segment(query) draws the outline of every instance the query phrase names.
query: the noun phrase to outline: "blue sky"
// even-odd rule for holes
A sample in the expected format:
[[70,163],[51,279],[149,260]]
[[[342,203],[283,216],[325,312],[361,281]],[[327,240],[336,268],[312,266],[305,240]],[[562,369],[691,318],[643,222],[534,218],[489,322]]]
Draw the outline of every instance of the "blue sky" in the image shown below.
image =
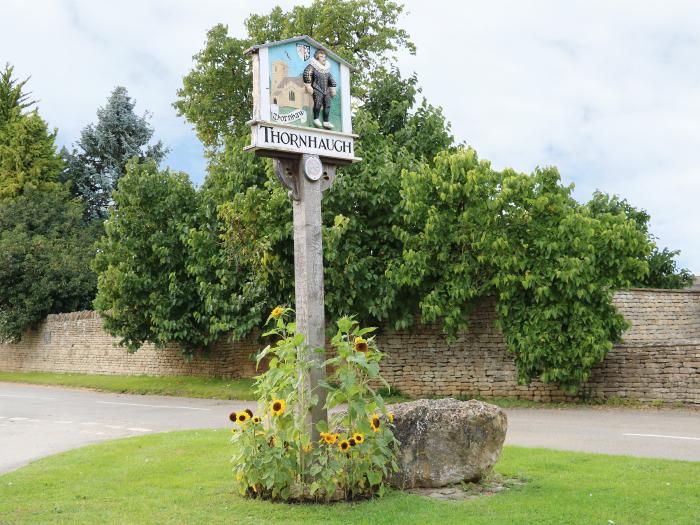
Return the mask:
[[[577,199],[586,200],[596,188],[623,196],[652,215],[652,229],[661,245],[683,250],[679,262],[700,275],[700,176],[700,2],[566,1],[408,1],[402,22],[418,47],[417,55],[400,54],[395,60],[404,75],[416,71],[428,101],[443,108],[457,140],[474,146],[482,158],[490,159],[496,168],[510,167],[527,172],[539,165],[557,165],[565,182],[575,184]],[[171,1],[3,0],[0,19],[0,63],[11,62],[20,76],[32,76],[29,85],[44,117],[59,130],[58,143],[71,144],[85,125],[95,120],[95,114],[115,85],[125,85],[140,111],[149,110],[157,136],[172,149],[165,163],[188,174],[200,184],[206,171],[202,148],[188,124],[178,117],[171,105],[183,77],[192,65],[191,56],[204,46],[206,31],[217,23],[228,24],[231,34],[243,34],[243,21],[251,12],[268,12],[275,4],[287,8],[298,1]]]

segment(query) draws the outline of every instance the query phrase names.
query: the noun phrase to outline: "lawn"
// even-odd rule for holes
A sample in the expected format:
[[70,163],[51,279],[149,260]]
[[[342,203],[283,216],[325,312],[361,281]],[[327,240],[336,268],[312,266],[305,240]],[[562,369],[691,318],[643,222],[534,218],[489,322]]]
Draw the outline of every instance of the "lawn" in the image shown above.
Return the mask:
[[254,382],[250,379],[227,379],[180,376],[155,377],[147,376],[102,375],[67,373],[24,372],[0,372],[0,381],[88,388],[107,392],[161,395],[221,399],[255,400],[251,387]]
[[[85,388],[109,392],[136,394],[147,394],[217,399],[255,400],[252,390],[253,381],[249,379],[226,379],[183,376],[167,376],[161,377],[37,372],[0,372],[0,381]],[[463,396],[459,399],[476,399],[495,404],[503,408],[569,408],[577,406],[596,406],[636,408],[672,407],[676,405],[657,403],[643,403],[629,399],[613,398],[606,401],[562,402],[545,402],[503,397]],[[385,400],[390,403],[400,402],[410,400],[405,395],[383,393]]]
[[393,491],[383,498],[361,503],[326,506],[273,503],[247,500],[234,494],[229,462],[228,433],[225,429],[157,434],[93,445],[47,458],[0,477],[0,523],[201,523],[360,524],[520,524],[700,524],[700,463],[660,460],[506,447],[496,470],[506,476],[517,476],[528,480],[524,486],[491,496],[469,501],[440,501]]

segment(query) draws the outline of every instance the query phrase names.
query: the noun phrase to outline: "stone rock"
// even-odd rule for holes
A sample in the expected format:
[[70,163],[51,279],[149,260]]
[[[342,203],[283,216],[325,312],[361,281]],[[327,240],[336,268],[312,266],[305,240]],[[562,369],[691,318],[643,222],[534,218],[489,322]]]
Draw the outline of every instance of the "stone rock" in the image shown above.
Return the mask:
[[497,406],[474,400],[461,401],[451,398],[432,400],[424,399],[392,405],[387,408],[394,413],[394,433],[400,444],[397,462],[400,470],[392,476],[391,485],[400,489],[424,487],[435,488],[465,481],[477,481],[487,474],[499,458],[507,429],[507,418],[505,412]]

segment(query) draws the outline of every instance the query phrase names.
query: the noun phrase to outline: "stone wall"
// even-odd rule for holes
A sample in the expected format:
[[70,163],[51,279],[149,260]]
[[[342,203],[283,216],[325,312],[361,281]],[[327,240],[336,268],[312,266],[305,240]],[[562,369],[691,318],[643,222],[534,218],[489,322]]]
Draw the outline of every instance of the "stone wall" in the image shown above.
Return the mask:
[[[583,396],[598,399],[616,397],[652,400],[677,401],[700,404],[700,291],[629,290],[617,293],[614,302],[633,326],[625,334],[623,343],[615,346],[603,363],[595,368],[591,380],[582,391]],[[440,326],[419,324],[412,329],[401,331],[383,329],[378,336],[379,346],[388,354],[382,365],[382,372],[387,381],[403,393],[414,396],[441,395],[473,395],[518,397],[539,400],[563,400],[571,398],[556,388],[536,382],[528,386],[518,385],[514,362],[506,350],[503,338],[494,325],[495,314],[493,301],[486,301],[473,313],[470,330],[449,346],[444,340]],[[103,332],[101,319],[93,312],[50,315],[37,329],[27,333],[19,344],[0,345],[0,371],[48,371],[138,375],[188,375],[222,377],[250,377],[256,373],[252,356],[265,345],[256,336],[237,343],[221,341],[208,356],[196,356],[190,363],[183,360],[177,348],[158,350],[148,345],[132,355],[115,345],[116,340]]]
[[[616,294],[615,304],[633,325],[625,334],[623,343],[615,346],[602,363],[594,368],[591,379],[583,388],[582,395],[592,399],[605,399],[616,397],[637,399],[645,401],[658,400],[700,404],[700,292],[653,290],[629,290]],[[436,395],[473,395],[514,397],[537,400],[556,401],[571,400],[571,396],[554,387],[537,382],[524,386],[517,384],[517,372],[512,357],[506,352],[504,339],[494,326],[495,311],[493,302],[486,301],[472,316],[470,330],[449,346],[441,336],[442,330],[439,325],[420,325],[412,331],[386,333],[379,337],[379,344],[388,354],[382,366],[383,376],[403,393],[413,396]]]
[[237,343],[222,341],[213,348],[209,355],[197,355],[189,362],[183,359],[181,351],[175,347],[158,349],[148,343],[135,353],[130,353],[117,345],[118,339],[110,336],[102,330],[102,320],[95,311],[79,312],[51,315],[34,330],[25,333],[19,343],[0,345],[0,371],[36,371],[71,372],[114,375],[147,375],[156,376],[187,375],[231,378],[252,377],[255,373],[255,364],[252,357],[261,347],[256,336]]

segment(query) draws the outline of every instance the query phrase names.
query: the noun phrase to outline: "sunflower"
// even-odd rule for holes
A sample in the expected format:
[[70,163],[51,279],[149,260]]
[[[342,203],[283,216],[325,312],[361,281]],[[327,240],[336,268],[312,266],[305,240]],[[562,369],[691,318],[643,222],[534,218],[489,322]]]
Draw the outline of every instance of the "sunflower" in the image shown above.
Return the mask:
[[370,424],[372,429],[374,432],[378,432],[380,429],[380,420],[379,416],[375,414],[375,415],[371,416],[370,420]]
[[283,399],[277,399],[272,401],[271,407],[272,413],[274,416],[278,416],[284,413],[286,406],[286,401]]
[[353,438],[357,444],[361,444],[364,440],[364,435],[365,434],[357,432],[353,437]]
[[326,433],[321,433],[321,437],[325,443],[329,444],[330,445],[335,444],[338,437],[338,434]]
[[394,422],[394,414],[393,412],[389,412],[388,415],[389,422],[392,423]]
[[308,444],[302,447],[302,450],[306,453],[312,452],[311,451],[313,446],[312,443],[308,443]]
[[231,430],[232,435],[233,434],[237,433],[237,430],[234,426]]
[[281,307],[275,307],[272,311],[270,315],[271,317],[276,318],[278,318],[281,314],[282,316],[283,311]]
[[354,438],[350,438],[348,441],[350,446],[353,447],[356,445],[356,442]]
[[245,409],[245,411],[249,416],[250,417],[252,418],[253,417],[253,413],[252,410],[248,409]]
[[249,418],[249,416],[247,412],[241,412],[237,414],[237,419],[236,419],[239,424],[242,424],[246,422]]
[[338,445],[339,449],[344,452],[348,450],[350,447],[349,441],[347,440],[342,440]]
[[366,354],[368,350],[368,344],[366,340],[364,338],[360,337],[356,337],[354,343],[355,352],[356,351],[361,352]]
[[229,420],[233,422],[236,422],[237,418],[237,416],[236,412],[231,412],[229,415]]
[[252,419],[253,423],[255,424],[259,424],[261,422],[261,418],[258,416],[254,416]]

